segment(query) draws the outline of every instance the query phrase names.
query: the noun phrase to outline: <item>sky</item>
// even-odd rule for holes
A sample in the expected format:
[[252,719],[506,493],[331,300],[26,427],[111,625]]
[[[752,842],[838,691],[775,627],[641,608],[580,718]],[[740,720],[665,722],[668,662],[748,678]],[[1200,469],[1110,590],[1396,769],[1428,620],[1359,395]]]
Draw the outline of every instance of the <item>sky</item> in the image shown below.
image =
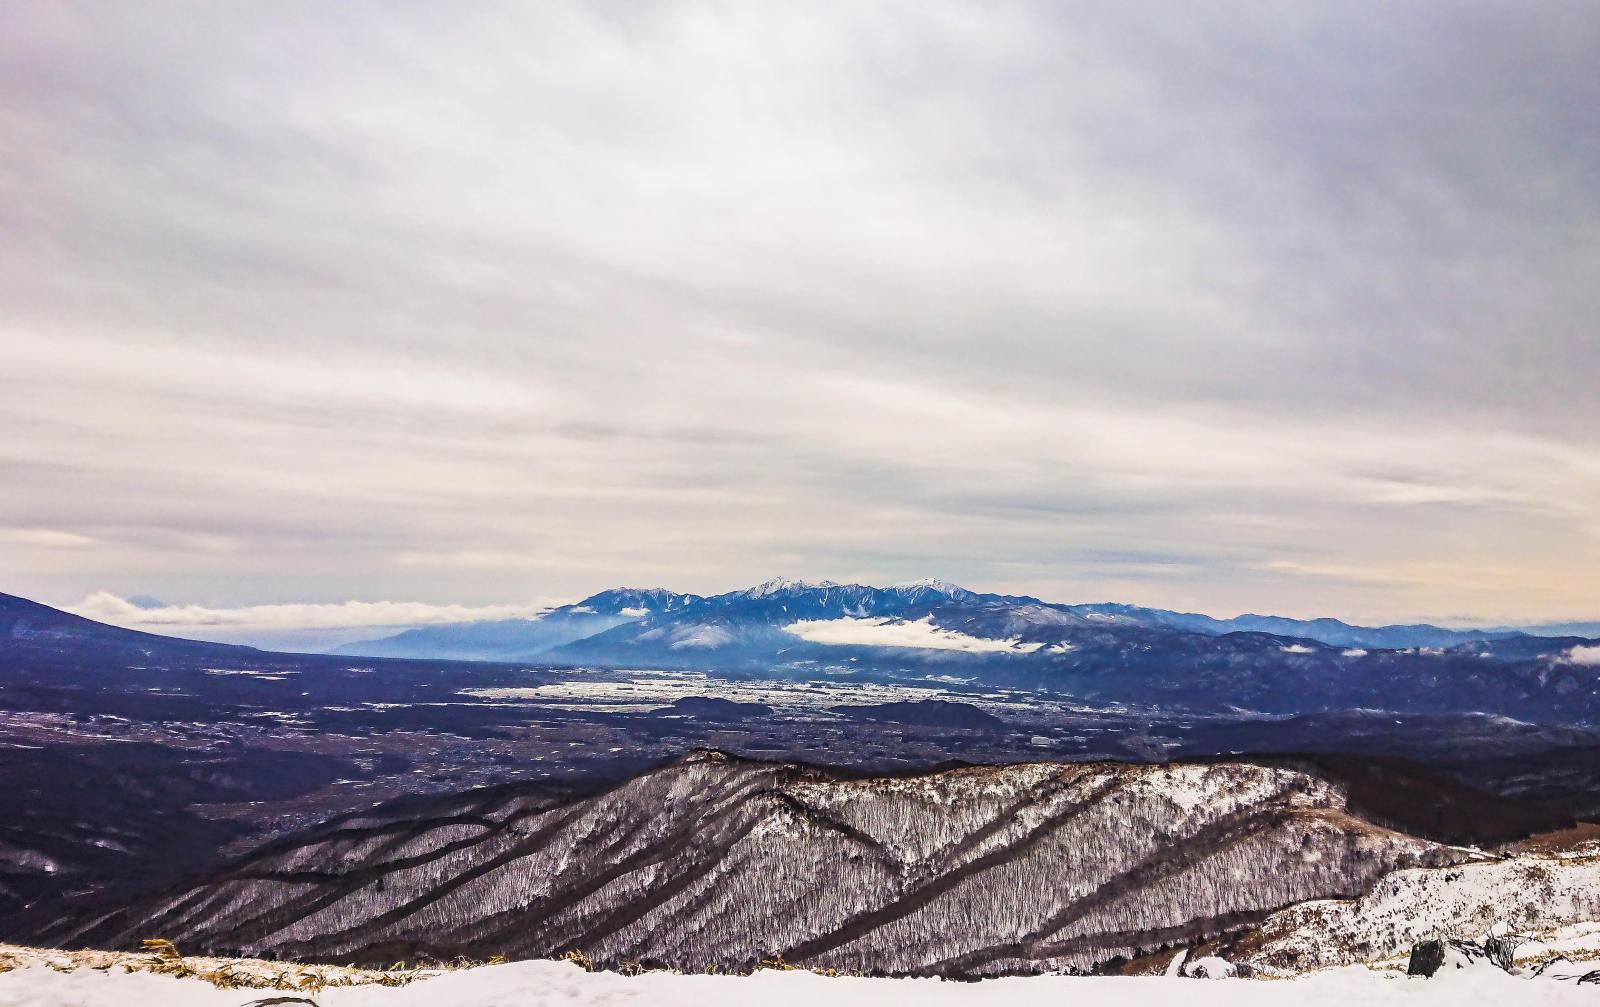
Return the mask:
[[934,575],[979,589],[1207,611],[1458,623],[1600,618],[1600,5],[1576,2],[1208,2],[406,3],[12,3],[0,16],[0,591],[122,618],[198,605],[209,623],[341,627],[377,618],[419,622],[501,615],[623,584],[712,593],[787,575],[881,584]]

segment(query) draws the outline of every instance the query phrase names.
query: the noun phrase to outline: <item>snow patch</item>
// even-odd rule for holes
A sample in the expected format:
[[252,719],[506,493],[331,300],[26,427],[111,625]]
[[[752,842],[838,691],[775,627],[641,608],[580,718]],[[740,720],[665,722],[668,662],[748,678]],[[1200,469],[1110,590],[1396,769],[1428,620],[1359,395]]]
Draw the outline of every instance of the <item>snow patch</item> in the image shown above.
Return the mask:
[[708,625],[694,625],[672,632],[671,637],[670,649],[677,650],[689,648],[710,649],[718,648],[732,642],[733,634],[725,628]]
[[917,580],[891,585],[890,590],[902,593],[910,593],[923,590],[950,598],[955,599],[964,597],[972,593],[961,586],[935,578],[922,578]]

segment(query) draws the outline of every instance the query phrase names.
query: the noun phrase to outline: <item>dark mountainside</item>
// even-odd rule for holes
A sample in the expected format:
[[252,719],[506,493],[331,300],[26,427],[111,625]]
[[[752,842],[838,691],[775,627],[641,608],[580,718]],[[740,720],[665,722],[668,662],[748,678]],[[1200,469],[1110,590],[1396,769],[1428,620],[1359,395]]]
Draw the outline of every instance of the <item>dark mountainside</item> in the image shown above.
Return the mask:
[[459,956],[541,957],[579,948],[603,965],[635,960],[685,969],[745,967],[776,952],[792,963],[883,973],[964,977],[1078,968],[1248,927],[1274,909],[1307,899],[1356,896],[1390,868],[1458,863],[1467,855],[1439,840],[1500,840],[1551,826],[1553,819],[1528,805],[1441,783],[1401,764],[1353,760],[1280,759],[1143,765],[1092,763],[966,767],[913,776],[870,777],[800,765],[761,763],[702,750],[602,793],[567,803],[516,785],[372,811],[277,843],[220,871],[140,899],[39,911],[24,939],[60,946],[129,947],[156,933],[192,950],[374,963]]
[[299,752],[176,749],[150,743],[128,742],[117,744],[61,744],[31,748],[0,748],[0,925],[6,909],[109,881],[125,886],[172,880],[197,864],[210,862],[221,848],[250,836],[253,828],[238,819],[205,816],[203,804],[284,801],[338,779],[340,763]]
[[771,707],[760,703],[744,703],[713,697],[692,696],[676,700],[672,705],[653,711],[652,716],[667,718],[684,717],[713,722],[735,722],[771,716],[774,712]]
[[0,643],[5,657],[13,659],[28,656],[47,656],[85,663],[110,657],[144,656],[157,650],[167,654],[201,657],[210,654],[240,655],[258,653],[253,648],[184,640],[109,626],[16,596],[0,594]]

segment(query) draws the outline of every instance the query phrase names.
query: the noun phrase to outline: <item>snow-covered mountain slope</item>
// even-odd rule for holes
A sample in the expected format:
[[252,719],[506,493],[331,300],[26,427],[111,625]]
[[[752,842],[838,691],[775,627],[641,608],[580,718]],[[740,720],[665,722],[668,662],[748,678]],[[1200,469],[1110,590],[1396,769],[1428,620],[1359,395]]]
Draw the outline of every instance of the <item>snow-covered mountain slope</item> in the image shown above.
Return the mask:
[[1428,979],[1351,967],[1281,981],[1208,981],[1175,977],[1036,976],[992,979],[977,983],[819,975],[803,970],[763,970],[751,975],[688,975],[654,971],[638,975],[585,971],[568,962],[523,961],[451,971],[391,988],[373,983],[288,992],[219,988],[198,977],[182,978],[114,967],[102,970],[33,964],[0,973],[0,1007],[238,1007],[242,1004],[333,1007],[724,1007],[812,1007],[821,1001],[837,1007],[1044,1007],[1067,1003],[1080,1007],[1278,1007],[1358,1007],[1398,1004],[1414,1007],[1591,1007],[1595,986],[1549,975],[1531,979],[1512,976],[1484,963],[1466,970],[1448,970]]
[[464,795],[432,817],[359,817],[278,845],[215,875],[106,911],[86,908],[46,928],[42,938],[59,946],[129,946],[155,933],[193,950],[373,963],[429,957],[541,957],[579,948],[598,962],[649,961],[692,970],[746,966],[775,954],[807,966],[962,976],[1077,968],[1239,928],[1304,899],[1354,897],[1393,868],[1461,861],[1466,853],[1372,824],[1355,814],[1339,781],[1287,764],[1034,764],[960,769],[914,777],[851,779],[803,766],[766,764],[700,751],[595,797],[554,807],[519,797],[515,789]]
[[1265,968],[1298,971],[1379,960],[1407,954],[1415,943],[1445,934],[1464,936],[1481,934],[1500,923],[1520,933],[1532,933],[1600,919],[1600,841],[1593,839],[1560,850],[1524,849],[1505,859],[1485,857],[1447,868],[1399,869],[1385,876],[1366,894],[1354,900],[1322,900],[1305,902],[1272,915],[1259,928],[1221,953]]

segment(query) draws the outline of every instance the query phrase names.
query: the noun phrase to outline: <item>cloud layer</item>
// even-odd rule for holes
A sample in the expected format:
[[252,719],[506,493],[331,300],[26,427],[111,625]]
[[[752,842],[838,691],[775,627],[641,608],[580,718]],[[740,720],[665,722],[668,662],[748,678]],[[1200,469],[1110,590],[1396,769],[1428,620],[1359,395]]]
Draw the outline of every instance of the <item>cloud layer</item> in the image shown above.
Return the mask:
[[532,618],[549,609],[550,604],[471,606],[384,601],[374,602],[349,601],[335,604],[276,604],[220,608],[192,605],[146,607],[107,592],[96,592],[64,610],[83,617],[120,626],[172,634],[181,629],[222,628],[256,630],[289,629],[325,629],[414,626],[501,619]]
[[1571,648],[1565,657],[1571,663],[1588,666],[1600,666],[1600,646],[1585,646],[1581,645]]
[[0,588],[65,603],[97,588],[241,607],[264,601],[407,597],[475,605],[648,581],[701,591],[760,581],[775,571],[883,584],[938,572],[990,589],[1233,614],[1256,610],[1363,621],[1593,619],[1600,554],[1600,156],[1590,120],[1600,101],[1600,7],[1554,1],[1432,0],[1357,11],[1338,3],[1170,5],[1160,15],[1114,3],[538,4],[145,5],[95,8],[21,0],[0,9],[0,366]]
[[975,637],[934,625],[929,615],[921,620],[902,620],[883,618],[849,618],[799,621],[785,627],[785,631],[813,643],[837,645],[960,651],[971,653],[1005,653],[1026,654],[1039,650],[1044,644]]

